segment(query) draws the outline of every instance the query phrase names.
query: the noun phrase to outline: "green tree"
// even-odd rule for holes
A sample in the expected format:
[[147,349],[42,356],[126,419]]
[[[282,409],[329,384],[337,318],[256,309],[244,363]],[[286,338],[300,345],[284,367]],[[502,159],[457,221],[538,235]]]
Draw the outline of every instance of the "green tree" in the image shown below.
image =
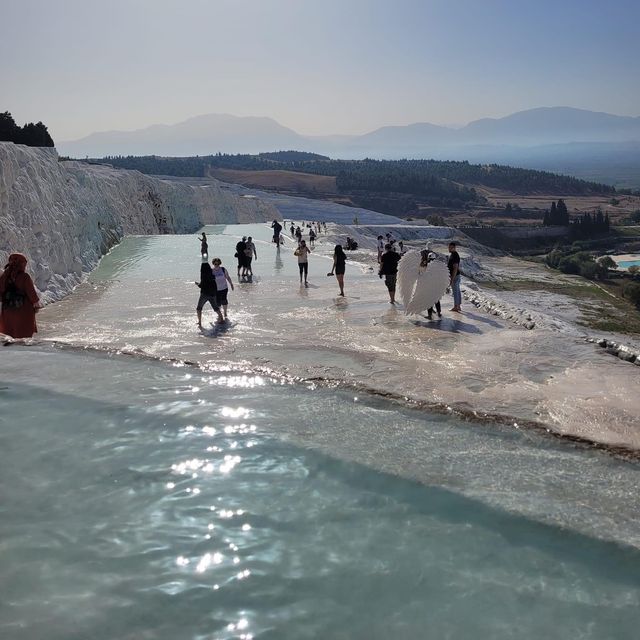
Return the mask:
[[608,270],[613,270],[617,269],[618,265],[610,256],[605,256],[598,259],[597,263],[605,269]]
[[637,306],[640,306],[640,283],[632,282],[626,282],[623,287],[623,296],[629,300]]

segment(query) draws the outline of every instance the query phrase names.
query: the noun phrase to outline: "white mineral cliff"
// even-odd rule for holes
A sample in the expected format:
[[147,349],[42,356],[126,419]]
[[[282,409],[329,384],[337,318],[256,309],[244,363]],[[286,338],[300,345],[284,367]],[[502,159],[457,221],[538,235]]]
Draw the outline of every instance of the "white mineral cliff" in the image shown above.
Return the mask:
[[206,186],[190,185],[175,181],[147,176],[136,171],[118,170],[108,167],[72,161],[60,161],[55,149],[29,147],[0,141],[0,268],[10,252],[23,252],[29,258],[29,270],[45,301],[53,301],[62,297],[81,281],[83,274],[93,269],[101,257],[124,236],[165,233],[193,233],[205,224],[266,221],[281,217],[273,206],[257,198],[244,198],[231,192],[220,183],[211,180]]

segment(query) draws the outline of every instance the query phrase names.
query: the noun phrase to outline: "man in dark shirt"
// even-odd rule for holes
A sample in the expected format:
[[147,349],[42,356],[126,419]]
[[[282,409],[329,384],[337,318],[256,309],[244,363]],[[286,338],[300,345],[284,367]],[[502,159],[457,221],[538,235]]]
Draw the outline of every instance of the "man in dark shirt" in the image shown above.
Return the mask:
[[243,236],[241,241],[236,244],[236,252],[235,257],[237,258],[238,264],[237,272],[239,278],[246,275],[245,257],[246,245],[246,238],[247,237]]
[[272,227],[273,231],[273,241],[279,249],[280,246],[280,235],[282,230],[282,226],[277,220],[273,220],[271,227]]
[[462,298],[460,288],[460,257],[456,249],[456,242],[451,242],[448,247],[450,254],[448,261],[448,267],[450,275],[450,285],[453,295],[454,305],[451,311],[456,312],[461,312],[461,300]]
[[385,277],[385,284],[388,290],[391,304],[395,304],[395,294],[398,266],[401,256],[396,252],[392,250],[391,244],[385,244],[385,253],[382,254],[380,262],[379,275],[380,278]]
[[219,324],[224,323],[224,319],[221,313],[216,299],[217,289],[215,278],[210,265],[206,262],[201,264],[200,277],[200,282],[195,283],[200,289],[200,297],[196,309],[197,315],[198,327],[202,328],[202,311],[205,304],[209,302],[214,310],[217,314]]

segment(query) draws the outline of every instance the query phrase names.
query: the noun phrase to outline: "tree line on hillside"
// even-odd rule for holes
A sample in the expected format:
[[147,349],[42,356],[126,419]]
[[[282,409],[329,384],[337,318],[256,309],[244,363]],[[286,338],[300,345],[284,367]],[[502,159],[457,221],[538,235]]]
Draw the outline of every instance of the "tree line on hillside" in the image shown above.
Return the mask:
[[570,224],[570,216],[564,200],[560,199],[556,202],[552,202],[550,209],[545,211],[543,218],[543,226],[566,226]]
[[315,154],[292,151],[255,154],[221,154],[181,158],[167,158],[156,156],[109,156],[97,161],[128,169],[136,169],[148,174],[203,177],[209,168],[220,168],[244,170],[264,170],[275,169],[309,173],[336,177],[339,191],[364,190],[385,193],[405,193],[470,202],[483,200],[472,188],[462,185],[476,185],[503,189],[523,194],[542,193],[569,195],[606,194],[615,193],[614,187],[547,172],[499,165],[474,165],[464,161],[413,160],[334,160]]
[[551,202],[551,207],[545,211],[543,218],[543,226],[570,226],[570,234],[573,239],[586,239],[608,234],[610,230],[610,221],[608,213],[604,214],[600,208],[593,214],[589,212],[582,214],[571,219],[565,202],[561,198],[556,202]]
[[54,147],[54,142],[49,133],[47,127],[41,122],[35,123],[28,123],[21,127],[17,125],[10,112],[0,113],[0,141],[6,141],[36,147]]
[[420,196],[433,205],[454,206],[462,206],[467,203],[476,203],[485,200],[476,193],[475,189],[460,185],[450,180],[439,177],[424,171],[419,166],[398,164],[390,162],[366,160],[359,162],[346,164],[344,169],[340,170],[336,176],[336,185],[339,192],[346,193],[361,191],[391,193],[395,192]]

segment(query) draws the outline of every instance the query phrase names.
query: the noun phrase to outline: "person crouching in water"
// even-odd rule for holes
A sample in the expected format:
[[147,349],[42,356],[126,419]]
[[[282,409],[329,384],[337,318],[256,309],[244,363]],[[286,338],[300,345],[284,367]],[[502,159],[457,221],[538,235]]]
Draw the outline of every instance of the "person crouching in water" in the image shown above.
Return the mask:
[[2,304],[0,315],[0,332],[17,339],[24,338],[30,338],[37,332],[36,313],[41,307],[38,296],[31,277],[26,273],[27,257],[20,253],[14,253],[9,256],[8,262],[0,276],[0,297]]
[[339,295],[344,297],[344,276],[346,268],[346,261],[347,257],[341,245],[335,245],[332,270],[329,275],[333,275],[335,273],[336,278],[339,285],[340,291]]
[[218,316],[217,324],[223,324],[224,320],[217,302],[217,290],[216,281],[210,265],[206,262],[201,264],[200,273],[200,282],[195,283],[200,289],[200,295],[196,309],[197,315],[197,321],[198,327],[202,329],[202,311],[205,304],[209,302]]
[[216,296],[217,305],[222,308],[224,316],[224,320],[228,319],[227,311],[228,305],[228,285],[230,285],[232,290],[234,290],[234,286],[227,270],[222,265],[221,258],[213,258],[212,263],[213,267],[212,272],[215,279],[217,291]]

